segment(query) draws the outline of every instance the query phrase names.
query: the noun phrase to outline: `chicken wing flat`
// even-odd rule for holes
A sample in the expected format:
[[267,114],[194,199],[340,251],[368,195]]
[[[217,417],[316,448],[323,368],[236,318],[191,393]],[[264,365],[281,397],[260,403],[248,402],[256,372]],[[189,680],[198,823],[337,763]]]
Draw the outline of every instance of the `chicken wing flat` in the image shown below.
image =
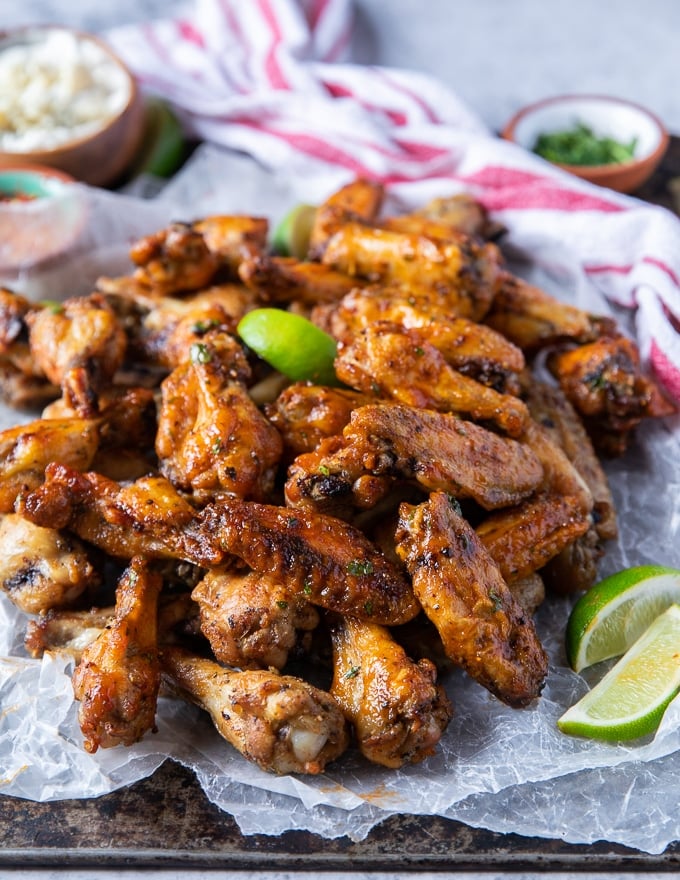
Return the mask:
[[453,315],[445,297],[417,297],[406,294],[399,289],[388,289],[370,285],[364,288],[351,290],[326,320],[327,330],[341,342],[350,343],[356,333],[379,322],[387,322],[409,330],[413,338],[428,342],[436,348],[450,365],[460,372],[502,392],[512,389],[512,393],[519,393],[518,375],[525,367],[524,355],[519,348],[488,326]]
[[162,584],[161,577],[149,569],[147,562],[139,557],[133,559],[117,586],[115,616],[95,641],[85,648],[72,680],[75,698],[79,701],[78,719],[84,738],[84,747],[89,752],[122,744],[129,745],[140,740],[146,732],[154,729],[157,697],[160,684],[157,637],[157,603]]
[[86,591],[99,585],[100,577],[81,542],[74,537],[52,528],[39,527],[14,513],[0,514],[0,545],[3,549],[0,559],[0,587],[17,607],[30,614],[36,614],[51,609],[70,605]]
[[384,197],[384,187],[377,181],[360,178],[350,182],[331,194],[316,210],[310,234],[309,253],[315,260],[323,251],[330,237],[343,224],[356,221],[369,224],[375,221],[381,209]]
[[597,448],[608,455],[620,455],[625,451],[631,431],[646,417],[662,417],[675,413],[674,407],[664,399],[656,385],[641,373],[637,346],[628,338],[621,336],[601,338],[586,345],[552,353],[548,360],[549,368],[558,381],[566,396],[584,420],[584,424]]
[[491,218],[486,208],[469,193],[458,193],[451,196],[433,199],[415,212],[415,217],[422,217],[439,223],[470,236],[494,240],[504,233],[505,227],[497,221]]
[[526,353],[532,353],[556,342],[569,339],[581,343],[593,341],[603,333],[613,329],[614,323],[610,318],[592,315],[580,309],[556,299],[540,289],[508,273],[504,273],[500,278],[491,308],[483,320],[517,345]]
[[60,307],[46,307],[30,312],[26,319],[29,327],[31,353],[40,369],[54,385],[60,386],[81,416],[88,417],[98,414],[97,394],[112,378],[124,361],[127,342],[124,329],[103,296],[95,293],[87,297],[66,300]]
[[28,314],[41,307],[7,288],[0,286],[0,400],[8,405],[18,409],[31,409],[38,408],[59,395],[59,388],[48,380],[36,362],[31,352],[28,340]]
[[282,438],[286,455],[290,459],[304,453],[313,451],[322,440],[340,434],[349,421],[353,410],[373,401],[373,397],[350,389],[295,383],[286,387],[273,402],[265,406],[264,410],[268,419],[278,430]]
[[353,411],[340,443],[335,437],[320,443],[315,451],[298,457],[290,466],[285,490],[287,504],[292,507],[316,507],[350,500],[359,507],[370,507],[375,501],[375,488],[370,478],[392,477],[413,480],[430,491],[440,490],[460,498],[472,498],[486,510],[515,504],[532,494],[545,478],[538,458],[528,446],[493,433],[480,426],[450,414],[393,404],[369,404]]
[[524,707],[540,695],[548,670],[548,660],[537,636],[532,619],[522,609],[508,588],[499,569],[469,524],[457,511],[445,493],[435,492],[428,501],[416,506],[402,503],[396,536],[397,551],[405,562],[412,578],[414,590],[425,612],[435,625],[450,659],[502,701],[513,707]]
[[315,629],[319,621],[318,613],[305,597],[292,591],[282,582],[271,576],[254,572],[243,573],[213,568],[193,589],[192,597],[200,609],[200,628],[210,643],[215,658],[222,663],[240,668],[275,668],[280,670],[285,666],[290,652],[299,644],[301,634]]
[[512,437],[520,437],[530,418],[526,405],[513,395],[501,394],[453,369],[435,347],[418,336],[416,331],[405,330],[393,324],[376,324],[366,328],[356,335],[351,343],[339,348],[335,364],[336,373],[343,382],[358,390],[398,401],[411,406],[461,414],[474,420],[490,422]]
[[204,504],[222,496],[227,496],[262,500],[270,495],[283,448],[280,435],[252,401],[244,384],[234,380],[229,362],[225,365],[214,346],[204,342],[196,351],[194,359],[174,370],[161,384],[161,400],[155,446],[162,472],[177,488],[191,492],[196,504]]
[[0,432],[0,512],[10,512],[13,508],[17,497],[22,493],[37,488],[43,481],[46,467],[55,459],[76,470],[85,470],[90,466],[99,446],[99,423],[93,419],[68,418],[64,419],[38,419],[24,425],[18,425]]
[[283,676],[273,671],[228,669],[211,660],[198,657],[178,647],[167,647],[160,653],[164,676],[179,695],[205,709],[211,717],[220,735],[244,756],[264,770],[278,774],[296,773],[317,774],[322,773],[327,763],[336,759],[345,751],[349,743],[347,723],[336,701],[327,693],[294,676]]
[[115,607],[91,608],[87,610],[61,610],[51,609],[37,618],[29,621],[27,625],[24,646],[31,657],[40,659],[46,651],[63,652],[71,656],[76,663],[80,662],[84,649],[98,638],[115,616]]
[[415,616],[419,609],[405,572],[386,558],[358,529],[339,519],[304,510],[297,510],[245,501],[226,500],[222,503],[208,506],[201,514],[203,530],[216,539],[223,550],[238,557],[255,571],[267,573],[283,582],[290,590],[327,609],[388,625],[404,622]]
[[237,277],[240,265],[245,260],[253,259],[264,253],[267,247],[269,224],[267,218],[244,215],[213,215],[194,222],[191,229],[201,234],[210,252],[218,257],[221,268],[226,268],[232,277]]
[[284,303],[298,302],[308,306],[313,306],[323,303],[335,303],[358,284],[357,280],[317,262],[307,261],[300,261],[294,258],[264,255],[244,262],[239,266],[239,276],[245,285],[254,291],[263,302]]
[[183,498],[166,478],[154,475],[142,478],[125,486],[94,472],[80,473],[64,465],[53,463],[47,467],[43,484],[33,491],[22,496],[16,506],[20,515],[43,527],[66,528],[117,559],[130,559],[138,554],[157,559],[181,559],[206,567],[223,564],[226,554],[217,544],[213,536],[203,533],[196,509]]
[[453,710],[443,688],[436,684],[436,666],[426,658],[414,663],[386,628],[375,624],[346,617],[332,620],[330,627],[333,649],[334,674],[330,693],[337,701],[353,727],[359,751],[370,761],[391,768],[398,768],[408,763],[418,763],[433,753],[452,716]]
[[453,242],[366,226],[356,223],[347,223],[331,236],[323,253],[322,262],[340,272],[386,286],[400,287],[408,293],[424,295],[437,294],[448,297],[451,313],[479,321],[486,315],[493,300],[499,274],[500,254],[494,244],[481,244],[470,238],[461,238]]

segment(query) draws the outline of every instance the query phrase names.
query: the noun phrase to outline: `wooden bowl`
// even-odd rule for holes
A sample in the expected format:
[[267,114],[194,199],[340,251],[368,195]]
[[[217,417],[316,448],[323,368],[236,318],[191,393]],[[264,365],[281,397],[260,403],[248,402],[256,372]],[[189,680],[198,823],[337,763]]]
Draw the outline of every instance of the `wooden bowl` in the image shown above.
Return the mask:
[[539,134],[570,130],[580,123],[587,125],[600,137],[609,136],[624,144],[637,138],[633,157],[630,161],[597,165],[574,165],[554,163],[559,167],[585,180],[624,193],[634,192],[646,182],[657,167],[668,148],[669,136],[663,124],[653,113],[634,103],[620,98],[596,95],[564,95],[545,99],[524,107],[510,119],[501,132],[502,137],[532,151]]
[[[63,39],[77,41],[77,45],[87,47],[87,52],[115,67],[120,88],[118,106],[112,114],[94,122],[86,133],[73,129],[73,136],[62,130],[58,143],[56,134],[53,142],[22,147],[20,143],[9,148],[4,138],[0,138],[0,167],[26,162],[56,168],[84,183],[99,186],[106,186],[119,180],[131,163],[141,143],[144,131],[145,109],[135,78],[126,66],[105,42],[91,34],[55,25],[36,25],[0,32],[0,56],[4,50],[38,46],[49,39]],[[31,135],[29,130],[26,139],[30,143]]]

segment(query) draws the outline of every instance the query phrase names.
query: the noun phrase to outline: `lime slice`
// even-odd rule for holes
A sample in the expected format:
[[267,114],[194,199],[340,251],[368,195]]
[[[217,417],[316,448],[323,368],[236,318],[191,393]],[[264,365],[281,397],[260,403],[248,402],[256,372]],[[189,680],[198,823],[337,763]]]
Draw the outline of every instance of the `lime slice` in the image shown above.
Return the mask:
[[632,740],[647,735],[656,729],[667,706],[680,689],[680,605],[672,605],[659,616],[598,684],[556,722],[563,733],[612,741]]
[[171,176],[182,163],[185,157],[186,144],[181,124],[173,111],[165,101],[149,96],[146,100],[146,126],[141,149],[133,168],[133,174],[148,174],[163,178]]
[[334,368],[334,361],[336,354],[336,342],[331,336],[302,316],[274,308],[260,308],[247,313],[238,324],[237,333],[250,349],[277,370],[295,381],[310,380],[322,385],[338,385]]
[[302,260],[307,257],[311,232],[316,213],[316,207],[308,204],[300,204],[294,208],[282,219],[273,232],[272,241],[272,247],[275,252],[283,256],[292,256]]
[[577,672],[600,661],[621,655],[629,648],[656,617],[672,604],[680,602],[680,571],[659,565],[645,565],[624,570],[599,582],[580,598],[573,608],[568,620],[565,639],[568,660],[573,669]]

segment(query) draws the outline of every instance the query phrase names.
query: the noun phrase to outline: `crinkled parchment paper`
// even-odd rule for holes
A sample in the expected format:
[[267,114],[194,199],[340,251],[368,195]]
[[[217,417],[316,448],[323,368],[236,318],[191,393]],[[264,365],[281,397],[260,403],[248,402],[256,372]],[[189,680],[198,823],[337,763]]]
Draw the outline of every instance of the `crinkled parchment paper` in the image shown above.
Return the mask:
[[[159,703],[158,732],[131,748],[100,750],[93,756],[83,751],[70,684],[70,660],[51,654],[39,662],[26,657],[22,644],[26,617],[0,595],[0,793],[42,801],[97,796],[149,775],[169,756],[194,770],[209,799],[233,815],[244,833],[277,834],[289,829],[307,829],[328,837],[347,835],[358,841],[390,813],[435,814],[494,830],[583,842],[605,839],[657,854],[680,835],[677,780],[680,776],[680,699],[671,704],[654,739],[625,746],[600,744],[561,735],[555,723],[560,714],[587,690],[587,680],[567,669],[562,638],[570,601],[548,599],[538,614],[538,627],[552,662],[545,693],[535,706],[521,711],[507,708],[460,672],[444,678],[456,714],[435,756],[423,764],[398,771],[380,769],[349,753],[320,777],[274,777],[255,768],[221,740],[200,710],[164,699]],[[154,200],[82,190],[88,222],[71,259],[6,280],[38,297],[86,293],[97,275],[128,272],[127,247],[132,239],[172,220],[190,219],[212,212],[247,212],[277,218],[294,203],[319,199],[341,181],[276,181],[249,161],[208,149],[200,151],[184,172]],[[645,425],[626,456],[607,465],[620,516],[620,536],[599,567],[602,576],[635,563],[661,562],[680,568],[680,425],[667,422]],[[543,270],[526,264],[521,268],[553,293],[569,289],[574,299],[601,313],[609,308],[570,265],[562,243],[544,242],[538,236],[534,253],[542,258]],[[0,411],[0,428],[20,421],[15,411]]]

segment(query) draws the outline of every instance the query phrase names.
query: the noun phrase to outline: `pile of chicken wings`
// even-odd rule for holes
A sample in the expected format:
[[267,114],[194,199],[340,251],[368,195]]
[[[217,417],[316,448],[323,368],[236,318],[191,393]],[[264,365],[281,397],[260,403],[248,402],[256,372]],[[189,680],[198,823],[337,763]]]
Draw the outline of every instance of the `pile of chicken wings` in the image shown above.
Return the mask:
[[[611,321],[564,304],[508,272],[501,252],[503,230],[472,197],[441,198],[408,215],[383,216],[383,188],[377,182],[356,179],[318,206],[305,259],[273,254],[267,219],[221,215],[169,226],[133,244],[129,275],[100,278],[89,296],[37,303],[10,289],[0,289],[0,380],[3,401],[36,417],[0,433],[0,587],[26,616],[26,649],[37,658],[46,650],[70,650],[74,659],[73,685],[86,750],[133,744],[154,730],[158,696],[192,701],[208,712],[220,734],[246,758],[274,773],[319,773],[349,747],[391,769],[431,756],[452,716],[455,693],[446,693],[437,676],[457,666],[509,707],[525,707],[540,696],[549,665],[534,625],[534,613],[547,594],[582,591],[593,583],[604,544],[617,536],[616,513],[599,455],[619,455],[642,419],[670,415],[672,407],[640,369],[637,348]],[[305,315],[337,341],[336,385],[289,381],[243,345],[236,328],[246,312],[265,305]]]

